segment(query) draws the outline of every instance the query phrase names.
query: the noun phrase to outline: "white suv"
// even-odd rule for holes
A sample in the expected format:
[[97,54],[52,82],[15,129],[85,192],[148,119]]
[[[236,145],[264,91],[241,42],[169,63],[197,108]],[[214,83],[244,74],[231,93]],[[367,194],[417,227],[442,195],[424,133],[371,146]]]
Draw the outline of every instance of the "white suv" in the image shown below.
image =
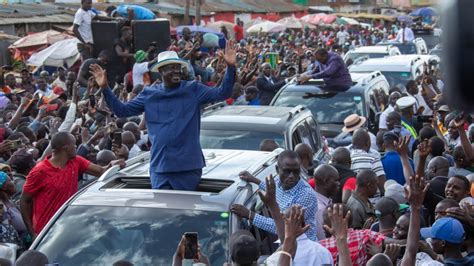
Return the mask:
[[424,68],[423,63],[425,62],[419,55],[400,55],[383,58],[370,59],[363,61],[357,62],[349,67],[349,71],[352,73],[370,73],[374,71],[380,71],[385,76],[391,87],[399,85],[403,88],[409,80],[416,80],[417,77],[423,74]]
[[405,43],[390,41],[386,41],[376,44],[376,46],[394,46],[398,47],[401,53],[404,54],[416,54],[420,55],[427,54],[428,50],[427,45],[424,39],[420,38],[416,38],[413,42],[405,42]]
[[364,46],[356,48],[347,52],[344,56],[344,62],[349,65],[357,61],[362,58],[380,58],[388,56],[402,55],[400,51],[396,46],[388,45],[386,46]]

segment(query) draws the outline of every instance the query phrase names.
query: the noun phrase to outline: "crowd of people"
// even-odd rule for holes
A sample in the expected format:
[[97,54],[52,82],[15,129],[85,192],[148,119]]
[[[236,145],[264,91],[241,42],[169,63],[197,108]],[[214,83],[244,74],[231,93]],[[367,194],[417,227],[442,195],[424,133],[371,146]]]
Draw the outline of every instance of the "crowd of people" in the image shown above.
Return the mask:
[[[328,90],[345,91],[352,82],[340,55],[360,45],[371,45],[384,40],[410,41],[412,35],[405,25],[379,24],[370,29],[357,26],[350,27],[306,29],[254,36],[243,36],[243,23],[239,21],[234,28],[236,39],[228,41],[225,49],[204,47],[204,36],[185,27],[167,51],[159,53],[156,43],[150,43],[148,50],[134,51],[132,43],[133,31],[127,24],[127,19],[147,14],[125,8],[109,8],[107,17],[102,17],[91,11],[91,0],[83,0],[74,22],[74,33],[79,40],[82,63],[79,71],[60,67],[53,73],[43,71],[36,75],[26,67],[16,72],[9,66],[0,67],[0,212],[1,222],[0,243],[16,244],[19,253],[24,252],[54,214],[77,190],[114,165],[123,167],[125,161],[147,151],[151,152],[151,188],[193,190],[197,187],[205,164],[199,144],[199,128],[201,107],[222,100],[229,105],[268,105],[279,89],[296,78],[298,82],[305,82],[311,78],[324,78]],[[418,80],[408,82],[404,88],[394,86],[388,94],[377,97],[382,111],[376,132],[369,132],[367,118],[354,114],[345,119],[344,136],[352,144],[331,150],[331,164],[312,165],[312,147],[300,143],[293,151],[283,151],[278,158],[277,177],[262,181],[245,172],[240,173],[240,179],[259,185],[260,198],[270,211],[270,217],[255,213],[241,205],[233,205],[229,210],[257,227],[277,235],[281,242],[280,249],[266,261],[270,265],[474,265],[474,167],[474,128],[471,116],[448,105],[444,96],[441,75],[428,71]],[[93,18],[108,20],[118,18],[123,22],[120,33],[111,50],[94,51],[90,24]],[[256,240],[250,232],[243,230],[231,237],[230,253],[235,265],[256,265],[259,255]],[[174,257],[175,264],[179,266],[184,255],[182,239]],[[308,180],[301,178],[302,171],[309,176]]]

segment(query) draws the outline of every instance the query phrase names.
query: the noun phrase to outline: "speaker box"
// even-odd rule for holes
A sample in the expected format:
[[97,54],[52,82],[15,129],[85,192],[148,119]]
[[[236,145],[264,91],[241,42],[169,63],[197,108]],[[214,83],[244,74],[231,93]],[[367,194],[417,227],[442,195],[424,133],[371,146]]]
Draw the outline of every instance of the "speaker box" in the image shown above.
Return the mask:
[[165,19],[156,19],[154,20],[137,20],[132,22],[132,26],[134,38],[134,51],[141,50],[147,50],[151,42],[157,42],[158,53],[167,50],[171,43],[170,36],[170,24],[169,20]]
[[100,52],[105,49],[111,51],[113,50],[113,46],[114,40],[119,38],[119,24],[115,21],[102,21],[98,22],[92,22],[91,26],[93,35],[94,45],[94,57],[97,57]]

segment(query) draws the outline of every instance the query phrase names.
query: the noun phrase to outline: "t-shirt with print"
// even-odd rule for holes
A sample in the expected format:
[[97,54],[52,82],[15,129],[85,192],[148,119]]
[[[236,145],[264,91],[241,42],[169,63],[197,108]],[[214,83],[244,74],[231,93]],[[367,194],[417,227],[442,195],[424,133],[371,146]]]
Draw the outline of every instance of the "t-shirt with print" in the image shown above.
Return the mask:
[[36,165],[31,171],[27,177],[23,189],[24,192],[31,195],[33,199],[33,228],[35,233],[38,234],[61,206],[72,196],[77,192],[78,186],[78,176],[84,173],[91,163],[81,156],[77,156],[73,159],[69,160],[63,168],[59,168],[51,164],[48,157]]
[[84,42],[89,43],[93,43],[93,38],[91,26],[92,20],[95,16],[94,12],[90,10],[86,11],[84,9],[80,8],[79,8],[75,14],[73,24],[79,25],[78,30]]

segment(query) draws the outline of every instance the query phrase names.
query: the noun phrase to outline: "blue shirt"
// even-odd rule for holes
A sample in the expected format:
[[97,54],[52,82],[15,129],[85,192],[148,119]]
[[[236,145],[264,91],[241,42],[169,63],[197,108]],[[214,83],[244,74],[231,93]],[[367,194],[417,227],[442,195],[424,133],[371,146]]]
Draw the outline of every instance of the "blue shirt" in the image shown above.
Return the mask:
[[134,15],[134,19],[137,20],[149,20],[154,19],[157,17],[156,16],[153,12],[146,8],[136,5],[119,5],[116,9],[117,13],[121,16],[124,17],[128,17],[128,8],[133,9]]
[[248,105],[252,105],[259,106],[260,104],[260,99],[258,98],[256,98],[248,102]]
[[135,98],[129,102],[123,103],[118,99],[109,88],[103,90],[105,100],[116,116],[121,117],[136,116],[144,112],[148,131],[148,135],[151,142],[151,151],[150,172],[161,173],[186,171],[204,168],[205,163],[200,144],[200,138],[201,106],[207,103],[222,101],[230,97],[235,80],[236,67],[228,67],[221,86],[217,88],[212,88],[196,81],[182,81],[179,87],[171,89],[164,88],[163,83],[147,87]]
[[[404,185],[405,183],[405,178],[403,172],[403,168],[400,156],[396,151],[387,151],[381,160],[385,173],[387,180],[390,179],[397,181],[400,185]],[[414,165],[412,160],[410,158],[410,164],[413,170],[414,170]]]
[[[317,241],[316,228],[317,198],[315,191],[304,180],[300,178],[299,182],[292,188],[288,190],[284,190],[281,185],[279,178],[275,178],[276,192],[276,200],[282,212],[293,205],[298,205],[305,208],[304,218],[305,224],[311,225],[306,234],[310,240]],[[256,214],[253,220],[253,224],[260,229],[276,234],[276,227],[273,219]],[[265,190],[266,185],[265,182],[261,182],[259,186],[260,190]]]

